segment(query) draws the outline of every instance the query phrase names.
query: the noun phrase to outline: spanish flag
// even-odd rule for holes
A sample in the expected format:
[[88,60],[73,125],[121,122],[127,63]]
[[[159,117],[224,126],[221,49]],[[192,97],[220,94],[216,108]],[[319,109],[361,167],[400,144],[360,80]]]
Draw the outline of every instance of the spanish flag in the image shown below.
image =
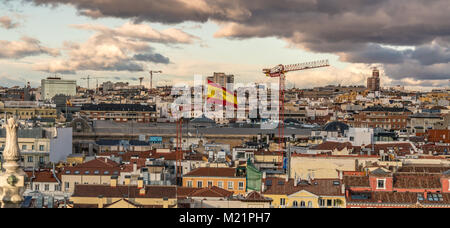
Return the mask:
[[209,80],[208,81],[208,86],[207,103],[212,104],[214,104],[226,106],[233,106],[237,109],[237,98],[236,94],[231,92],[219,85]]

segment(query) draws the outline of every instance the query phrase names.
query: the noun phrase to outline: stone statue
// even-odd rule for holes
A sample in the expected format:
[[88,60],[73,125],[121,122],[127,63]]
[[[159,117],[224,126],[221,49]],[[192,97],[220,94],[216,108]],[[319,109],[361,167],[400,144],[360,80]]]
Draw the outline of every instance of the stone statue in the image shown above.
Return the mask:
[[6,145],[3,153],[3,157],[4,161],[16,161],[20,160],[20,155],[18,143],[17,132],[18,125],[15,119],[11,118],[7,121],[7,125],[5,126],[6,130]]
[[3,167],[6,171],[0,172],[0,200],[2,208],[9,207],[20,207],[23,197],[26,175],[21,166],[21,157],[19,148],[18,143],[18,134],[17,136],[18,124],[14,118],[10,118],[7,122],[6,129],[6,145],[3,154]]

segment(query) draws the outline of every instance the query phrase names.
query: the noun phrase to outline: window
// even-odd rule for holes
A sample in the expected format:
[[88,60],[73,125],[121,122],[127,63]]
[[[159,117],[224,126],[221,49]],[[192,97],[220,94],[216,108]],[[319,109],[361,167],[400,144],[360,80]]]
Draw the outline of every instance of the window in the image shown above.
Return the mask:
[[33,157],[32,156],[28,156],[27,158],[28,162],[31,162],[29,163],[33,162]]
[[40,156],[39,159],[39,161],[42,165],[44,162],[44,157]]
[[293,207],[297,208],[298,206],[298,202],[296,201],[293,202]]
[[208,186],[209,188],[213,187],[213,182],[212,181],[208,181]]
[[35,191],[39,191],[39,184],[36,184],[35,187]]
[[311,201],[309,201],[308,204],[308,208],[313,208],[313,205]]
[[57,185],[54,185],[54,191],[61,191],[61,186],[59,184],[55,184]]
[[244,190],[244,182],[239,182],[239,190]]
[[90,171],[85,171],[85,175],[89,175],[90,173]]
[[197,188],[203,188],[203,182],[202,181],[198,181],[197,184]]
[[330,198],[328,201],[327,199],[327,206],[329,207],[333,206],[333,202]]
[[45,191],[49,191],[50,187],[49,188],[49,184],[45,184],[44,189]]
[[27,150],[27,146],[26,145],[22,145],[22,151],[23,151]]
[[377,189],[385,189],[385,184],[386,180],[378,180],[377,183]]
[[303,201],[301,201],[300,206],[301,208],[305,208],[306,206],[305,202]]
[[40,151],[44,151],[44,147],[45,149],[44,145],[40,145],[39,148]]
[[228,188],[229,190],[233,190],[234,188],[234,183],[230,181],[228,183]]
[[280,204],[281,206],[285,206],[286,204],[286,199],[282,198],[280,200]]
[[321,199],[319,199],[319,205],[320,207],[324,207],[325,205],[325,200]]
[[187,187],[192,188],[193,186],[193,182],[191,181],[187,181]]

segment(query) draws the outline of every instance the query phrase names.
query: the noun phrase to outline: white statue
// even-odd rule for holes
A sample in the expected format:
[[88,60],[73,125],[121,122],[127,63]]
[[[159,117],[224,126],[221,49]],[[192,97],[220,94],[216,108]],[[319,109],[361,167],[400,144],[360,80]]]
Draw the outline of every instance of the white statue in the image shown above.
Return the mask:
[[21,202],[23,201],[23,195],[25,188],[25,183],[26,175],[21,166],[20,157],[21,159],[18,143],[18,134],[17,136],[18,124],[14,118],[10,118],[5,126],[6,130],[6,145],[3,154],[3,158],[4,162],[2,165],[5,171],[3,172],[0,171],[0,202],[2,208],[7,207],[19,207]]
[[3,153],[3,157],[5,161],[16,161],[20,160],[20,154],[19,150],[17,133],[18,125],[15,119],[11,118],[7,121],[7,125],[5,126],[6,130],[6,146]]

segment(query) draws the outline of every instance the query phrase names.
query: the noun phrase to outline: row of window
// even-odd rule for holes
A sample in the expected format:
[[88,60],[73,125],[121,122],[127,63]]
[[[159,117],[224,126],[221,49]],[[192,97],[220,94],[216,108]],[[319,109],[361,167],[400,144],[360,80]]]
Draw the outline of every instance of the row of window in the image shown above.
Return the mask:
[[[31,187],[31,190],[38,191],[40,191],[40,184],[36,184],[35,183],[34,188],[33,190],[33,186],[29,186]],[[61,186],[59,184],[55,184],[53,190],[56,191],[61,191]],[[50,184],[44,184],[44,189],[42,190],[46,191],[50,191]]]
[[[97,170],[93,171],[95,172],[87,171],[86,171],[82,174],[87,175],[93,174],[95,175],[99,175],[101,172]],[[103,174],[106,175],[110,175],[111,172],[109,171],[104,171]],[[78,175],[82,173],[79,171],[74,171],[73,174]],[[65,174],[71,174],[73,173],[69,170],[65,171]],[[113,175],[119,175],[119,172],[114,170]]]
[[[34,162],[34,157],[32,156],[27,156],[27,162],[30,163]],[[39,163],[44,163],[45,161],[44,157],[40,156],[39,159]]]
[[[45,146],[43,145],[39,145],[39,151],[45,151]],[[27,145],[22,145],[22,149],[20,150],[25,151],[29,148],[28,147]],[[32,144],[31,150],[33,151],[35,150],[35,146],[33,145]]]
[[[319,199],[319,206],[322,207],[336,207],[341,206],[340,204],[340,200],[336,199],[326,199],[328,200],[323,199]],[[305,207],[311,208],[313,207],[313,203],[312,201],[308,201],[307,203],[304,201],[300,201],[300,203],[297,201],[293,201],[292,206],[298,208],[296,207],[307,208]],[[280,201],[280,206],[289,206],[287,205],[286,204],[286,200],[285,198],[281,198]]]
[[[235,190],[234,183],[233,181],[229,181],[228,183],[227,181],[227,189],[230,190]],[[238,182],[238,186],[237,190],[245,190],[245,183],[243,182]],[[218,187],[224,189],[224,183],[225,182],[221,181],[216,182],[218,183],[216,187]],[[203,181],[197,181],[197,188],[204,188]],[[193,181],[187,181],[187,187],[193,187]],[[213,187],[213,181],[207,181],[207,187]]]

